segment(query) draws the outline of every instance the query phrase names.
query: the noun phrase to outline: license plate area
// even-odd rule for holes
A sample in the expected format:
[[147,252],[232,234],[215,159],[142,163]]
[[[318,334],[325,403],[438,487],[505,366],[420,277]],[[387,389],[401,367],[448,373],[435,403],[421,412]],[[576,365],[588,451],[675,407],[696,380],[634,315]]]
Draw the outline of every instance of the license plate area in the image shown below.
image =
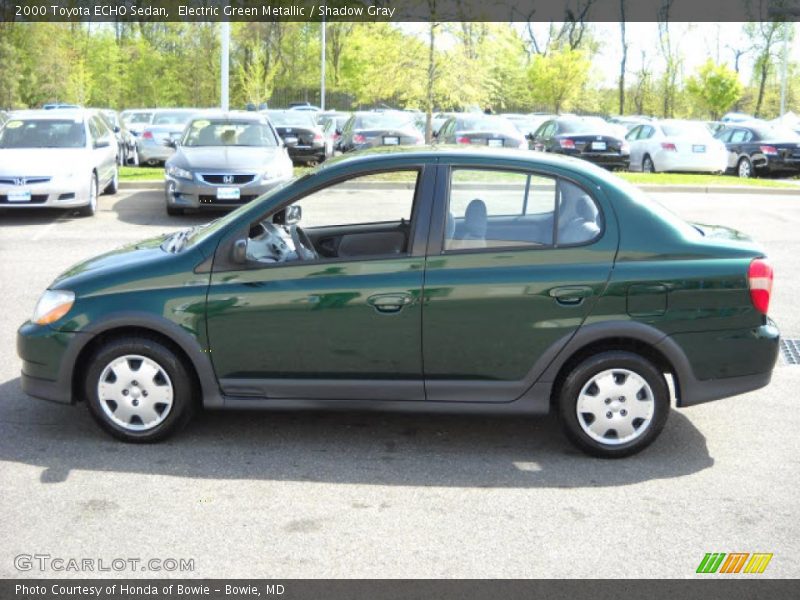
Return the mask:
[[7,202],[31,202],[31,192],[28,190],[15,190],[11,191],[7,194]]
[[607,150],[607,146],[606,142],[602,141],[594,141],[592,142],[591,143],[591,150],[596,151],[603,151]]
[[240,188],[225,187],[221,187],[216,190],[216,195],[217,199],[222,200],[240,200]]
[[695,153],[705,153],[706,149],[706,145],[693,145],[691,150]]
[[399,137],[395,136],[384,136],[383,139],[383,144],[386,145],[399,145],[400,141]]
[[486,144],[490,147],[502,147],[503,145],[503,140],[501,139],[489,139]]

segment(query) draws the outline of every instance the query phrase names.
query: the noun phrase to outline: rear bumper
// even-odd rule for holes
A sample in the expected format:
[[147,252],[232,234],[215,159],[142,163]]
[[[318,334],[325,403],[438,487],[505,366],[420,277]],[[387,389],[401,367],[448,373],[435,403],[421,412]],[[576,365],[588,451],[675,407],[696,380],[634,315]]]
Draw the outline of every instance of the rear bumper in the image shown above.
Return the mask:
[[682,351],[684,364],[674,364],[678,378],[678,406],[684,407],[750,392],[768,385],[778,357],[780,337],[779,331],[773,321],[754,329],[681,334],[671,336],[659,345],[676,344]]
[[324,160],[326,153],[326,148],[324,144],[320,146],[303,146],[305,147],[291,146],[287,146],[288,153],[291,159],[297,161],[303,161]]
[[766,163],[760,165],[754,162],[754,167],[760,171],[771,173],[800,173],[800,159],[786,159],[770,157],[764,162]]
[[701,153],[696,153],[688,155],[672,152],[660,151],[653,159],[658,170],[663,171],[694,172],[705,172],[709,173],[720,172],[724,172],[727,168],[727,154]]

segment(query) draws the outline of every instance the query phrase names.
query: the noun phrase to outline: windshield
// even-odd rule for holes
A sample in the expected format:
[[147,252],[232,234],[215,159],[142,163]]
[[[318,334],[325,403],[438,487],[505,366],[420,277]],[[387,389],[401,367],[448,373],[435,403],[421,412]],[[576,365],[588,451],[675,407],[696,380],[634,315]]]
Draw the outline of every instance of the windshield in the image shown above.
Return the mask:
[[184,125],[191,119],[191,113],[185,112],[165,112],[156,114],[152,122],[153,125]]
[[475,131],[497,131],[504,132],[516,135],[518,131],[511,122],[504,118],[497,118],[478,117],[474,118],[459,118],[457,124],[456,130]]
[[354,124],[356,129],[373,129],[377,130],[384,129],[390,129],[408,127],[413,127],[413,116],[405,114],[383,113],[377,113],[373,114],[365,114],[357,116]]
[[12,120],[7,122],[0,131],[0,148],[5,149],[36,148],[83,148],[86,144],[86,137],[84,123],[79,119],[61,120],[29,119],[27,120]]
[[188,147],[209,147],[232,146],[263,147],[275,147],[279,144],[268,125],[255,121],[243,121],[197,119],[192,122],[185,133],[181,145]]
[[269,118],[275,126],[280,127],[288,126],[305,127],[313,127],[315,124],[313,115],[307,111],[288,111],[284,112],[268,113]]
[[689,136],[703,138],[710,138],[712,137],[711,133],[705,125],[701,123],[692,123],[687,122],[683,123],[666,123],[661,125],[662,130],[666,136],[675,137]]

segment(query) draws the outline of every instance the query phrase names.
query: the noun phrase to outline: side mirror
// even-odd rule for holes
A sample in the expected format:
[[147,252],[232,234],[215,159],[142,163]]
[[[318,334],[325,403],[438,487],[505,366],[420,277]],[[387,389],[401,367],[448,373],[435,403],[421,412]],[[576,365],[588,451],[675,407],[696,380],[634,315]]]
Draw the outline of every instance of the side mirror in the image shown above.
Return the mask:
[[247,251],[247,239],[240,239],[235,241],[232,250],[232,261],[237,264],[242,264],[246,263],[247,259],[246,255]]
[[113,132],[115,133],[119,133],[121,130],[122,129],[118,126],[114,126],[113,128]]
[[163,142],[164,145],[171,148],[176,149],[178,144],[177,141],[171,138],[165,138]]

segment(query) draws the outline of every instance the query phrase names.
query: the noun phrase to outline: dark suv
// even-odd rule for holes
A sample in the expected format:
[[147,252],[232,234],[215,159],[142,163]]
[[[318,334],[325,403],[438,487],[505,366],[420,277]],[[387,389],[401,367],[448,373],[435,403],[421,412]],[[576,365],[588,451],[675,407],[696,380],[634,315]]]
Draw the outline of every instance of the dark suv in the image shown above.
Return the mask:
[[142,242],[84,262],[58,277],[40,299],[32,319],[19,330],[18,351],[23,360],[22,386],[29,394],[65,403],[85,401],[97,422],[111,434],[126,441],[156,441],[177,430],[199,408],[381,409],[444,412],[539,414],[557,410],[567,435],[583,450],[601,456],[624,456],[642,449],[657,437],[670,413],[670,378],[679,408],[754,390],[768,384],[778,353],[779,332],[767,315],[773,274],[762,250],[744,235],[725,228],[687,224],[605,170],[578,159],[510,151],[441,149],[375,151],[338,158],[211,223]]

